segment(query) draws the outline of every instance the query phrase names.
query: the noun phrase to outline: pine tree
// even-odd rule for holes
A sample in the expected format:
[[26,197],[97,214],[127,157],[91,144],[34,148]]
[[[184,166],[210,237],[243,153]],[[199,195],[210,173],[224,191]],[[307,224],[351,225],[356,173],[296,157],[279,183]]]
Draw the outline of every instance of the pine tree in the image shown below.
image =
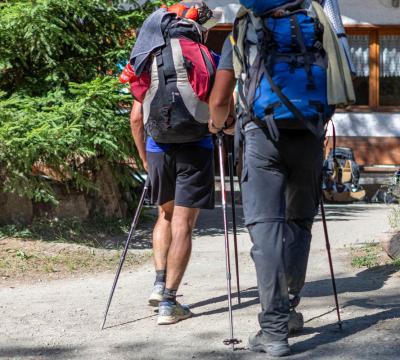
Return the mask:
[[130,12],[120,12],[110,1],[102,0],[13,0],[0,2],[0,185],[3,191],[15,192],[35,200],[57,202],[54,192],[46,179],[33,173],[31,169],[39,164],[51,169],[67,184],[75,189],[88,190],[93,188],[91,179],[98,166],[99,158],[111,164],[122,184],[132,184],[129,175],[121,171],[121,164],[137,156],[130,134],[128,112],[122,110],[128,107],[133,99],[117,81],[118,65],[125,64],[134,41],[134,30],[159,3],[151,2]]

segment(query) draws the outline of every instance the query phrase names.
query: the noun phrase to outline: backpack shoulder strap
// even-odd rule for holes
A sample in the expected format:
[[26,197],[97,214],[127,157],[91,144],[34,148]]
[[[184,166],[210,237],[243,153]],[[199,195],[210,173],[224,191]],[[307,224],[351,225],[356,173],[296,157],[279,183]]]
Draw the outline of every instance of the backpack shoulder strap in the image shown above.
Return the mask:
[[250,12],[242,6],[239,10],[234,21],[232,33],[230,39],[233,49],[233,65],[236,79],[240,79],[241,75],[245,72],[245,65],[244,61],[245,55],[245,44],[246,34],[248,26]]
[[[268,35],[268,30],[265,25],[263,21],[259,18],[260,20],[253,23],[257,32],[258,46],[258,56],[261,56],[260,63],[261,68],[262,66],[262,71],[265,78],[268,82],[273,92],[277,95],[280,100],[297,119],[302,122],[304,126],[316,136],[321,136],[323,133],[323,123],[322,119],[319,119],[316,124],[314,124],[306,119],[303,114],[289,99],[281,90],[275,83],[270,73],[269,73],[267,64],[265,62],[265,58],[268,52],[268,39],[264,38]],[[252,18],[256,18],[253,14]]]

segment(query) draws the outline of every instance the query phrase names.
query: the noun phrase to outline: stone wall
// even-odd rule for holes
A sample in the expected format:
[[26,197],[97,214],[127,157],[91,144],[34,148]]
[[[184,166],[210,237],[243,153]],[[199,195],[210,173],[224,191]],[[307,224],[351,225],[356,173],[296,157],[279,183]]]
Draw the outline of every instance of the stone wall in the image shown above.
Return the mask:
[[0,225],[13,224],[30,224],[36,218],[60,219],[77,218],[84,220],[92,216],[99,215],[106,217],[122,217],[126,215],[128,210],[128,205],[126,199],[109,165],[104,161],[99,169],[96,173],[93,179],[96,190],[88,192],[84,192],[70,189],[64,184],[55,181],[51,183],[53,189],[59,202],[58,205],[41,202],[36,202],[13,193],[7,193],[0,191]]

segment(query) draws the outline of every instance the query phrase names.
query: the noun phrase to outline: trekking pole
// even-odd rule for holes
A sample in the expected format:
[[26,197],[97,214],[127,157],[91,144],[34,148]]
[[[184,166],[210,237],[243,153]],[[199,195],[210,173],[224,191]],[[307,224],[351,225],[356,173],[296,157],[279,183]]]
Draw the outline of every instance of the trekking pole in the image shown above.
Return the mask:
[[230,189],[231,198],[232,220],[233,231],[234,245],[235,262],[236,278],[236,283],[237,289],[238,303],[241,304],[240,284],[239,273],[238,247],[237,244],[237,235],[236,212],[235,196],[234,183],[234,152],[233,145],[232,141],[228,141],[228,163],[229,167]]
[[229,245],[229,241],[228,228],[226,199],[225,178],[224,162],[223,145],[223,133],[221,132],[217,134],[219,161],[220,174],[221,182],[221,189],[222,207],[224,227],[225,249],[226,274],[227,284],[228,300],[229,318],[230,334],[230,338],[223,341],[224,345],[231,345],[233,351],[234,349],[234,345],[239,343],[240,341],[233,336],[233,326],[232,303],[231,276],[230,254]]
[[149,188],[150,180],[149,176],[147,176],[141,196],[135,213],[125,245],[123,252],[121,255],[120,260],[114,280],[111,291],[109,296],[107,305],[101,330],[103,330],[105,324],[109,309],[113,296],[119,277],[120,273],[126,257],[129,247],[130,242],[137,225],[144,202],[146,196]]
[[337,315],[338,319],[338,325],[341,330],[342,328],[342,323],[339,308],[338,298],[335,278],[331,253],[330,244],[328,233],[326,218],[323,198],[321,197],[320,203],[322,220],[323,224],[324,231],[326,243],[326,248],[328,256],[330,271],[335,302]]

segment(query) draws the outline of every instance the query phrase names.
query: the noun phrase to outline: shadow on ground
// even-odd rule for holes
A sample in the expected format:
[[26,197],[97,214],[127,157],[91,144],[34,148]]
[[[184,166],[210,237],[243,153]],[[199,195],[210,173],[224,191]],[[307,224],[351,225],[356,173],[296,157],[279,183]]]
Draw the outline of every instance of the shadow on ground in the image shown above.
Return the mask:
[[[314,327],[306,327],[301,335],[307,335],[304,340],[291,341],[292,354],[294,359],[346,358],[357,359],[396,359],[400,338],[400,304],[398,296],[388,296],[382,295],[348,301],[343,307],[354,306],[376,310],[374,314],[358,316],[343,321],[343,326],[340,330],[337,325],[331,323],[326,325]],[[246,339],[242,339],[243,343],[237,345],[237,350],[232,352],[227,346],[226,350],[198,350],[198,348],[204,349],[203,346],[188,348],[174,349],[173,353],[162,344],[146,343],[131,343],[114,349],[115,354],[135,351],[151,347],[152,350],[156,348],[163,349],[163,359],[184,359],[188,358],[205,359],[265,359],[265,354],[254,354],[246,349]],[[197,312],[201,307],[221,302],[226,302],[228,298],[224,295],[216,297],[192,304],[191,307],[198,316],[206,316],[222,312],[227,312],[227,306],[211,311]],[[258,302],[257,293],[255,287],[242,291],[242,305],[234,305],[233,310],[254,305]],[[199,336],[195,335],[197,339],[214,342],[221,335],[212,331],[205,331]],[[373,327],[373,331],[366,335],[361,333]],[[341,342],[354,335],[358,335],[349,341]],[[364,291],[375,290],[365,286]],[[153,357],[148,357],[153,359],[156,354],[152,351]],[[236,304],[236,298],[232,301]],[[365,352],[368,345],[368,353]],[[346,356],[351,353],[351,357]]]
[[[367,211],[374,209],[380,208],[382,207],[374,205],[368,204],[356,204],[358,205],[350,204],[344,204],[340,205],[326,204],[325,207],[326,218],[328,222],[331,221],[352,221],[361,214]],[[322,220],[319,210],[319,215],[315,218],[315,222],[323,221]]]
[[[216,236],[224,235],[222,207],[218,204],[214,210],[201,210],[194,233],[194,237],[207,236],[213,237]],[[130,246],[131,249],[147,249],[151,248],[152,231],[157,217],[157,210],[154,206],[147,209],[147,219],[140,224],[136,230]],[[364,212],[370,210],[376,206],[367,204],[363,205],[325,205],[327,221],[350,221]],[[127,236],[122,235],[111,238],[104,242],[104,247],[111,249],[120,248],[124,246]],[[243,206],[236,206],[236,217],[237,233],[240,234],[248,232],[244,224]],[[228,210],[227,212],[229,225],[229,229],[232,229],[232,215],[231,208],[228,203]],[[315,220],[317,222],[321,221],[321,217],[317,216]]]
[[[338,294],[350,292],[355,293],[369,292],[381,289],[389,278],[398,271],[396,267],[392,265],[383,265],[364,270],[351,277],[341,278],[336,278],[336,282]],[[302,297],[324,297],[332,295],[332,283],[330,278],[307,282],[302,293]],[[255,304],[259,303],[257,287],[250,288],[241,290],[241,305],[237,304],[237,292],[233,292],[233,309],[249,307]],[[214,304],[227,302],[227,295],[222,295],[207,299],[190,305],[191,310]],[[367,297],[363,303],[360,299],[356,305],[356,300],[342,304],[341,307],[347,307],[353,305],[361,307],[369,308],[373,307],[378,308],[382,307],[378,303],[368,302],[368,298]],[[206,316],[224,312],[228,310],[227,303],[225,307],[203,312],[197,312],[195,316]],[[395,306],[400,306],[400,297],[396,301],[389,303]]]
[[49,347],[45,346],[31,347],[18,346],[18,347],[5,346],[0,348],[0,358],[7,359],[13,359],[27,357],[32,357],[36,359],[69,359],[79,357],[78,348],[68,347]]
[[[400,315],[400,304],[397,298],[381,296],[378,302],[387,303],[380,312],[371,315],[359,316],[344,321],[342,330],[338,328],[336,324],[330,324],[312,328],[305,328],[304,334],[308,338],[298,341],[291,341],[292,359],[319,359],[323,358],[364,359],[374,360],[379,359],[397,359],[400,336],[400,325],[397,320]],[[243,342],[236,346],[236,351],[232,352],[228,346],[225,350],[213,350],[201,345],[181,348],[165,348],[165,344],[149,342],[145,343],[141,342],[125,344],[112,350],[116,355],[128,352],[141,351],[152,348],[152,355],[148,359],[154,359],[161,355],[162,348],[162,358],[169,359],[265,359],[267,355],[253,353],[246,349],[247,339],[242,339]],[[205,331],[195,338],[204,341],[214,342],[222,334],[212,331]],[[374,326],[373,332],[366,338],[360,333]],[[360,335],[348,341],[342,341],[359,333]],[[160,349],[160,354],[155,353],[153,349]],[[377,301],[374,297],[369,301]],[[360,305],[365,302],[361,299]],[[392,302],[397,300],[397,304]]]
[[[363,270],[351,277],[340,278],[336,278],[337,290],[339,294],[349,292],[353,293],[358,292],[365,292],[377,290],[382,288],[387,280],[399,270],[394,266],[389,264],[374,267]],[[330,278],[328,279],[324,279],[307,282],[304,287],[303,292],[303,297],[317,297],[328,296],[332,294],[332,283]]]
[[[195,236],[220,236],[224,234],[223,217],[222,209],[219,205],[213,210],[201,210],[194,233]],[[244,227],[243,207],[236,207],[236,218],[237,234],[244,233],[248,230]],[[229,229],[232,229],[232,214],[231,209],[228,205],[227,218],[228,216]]]

